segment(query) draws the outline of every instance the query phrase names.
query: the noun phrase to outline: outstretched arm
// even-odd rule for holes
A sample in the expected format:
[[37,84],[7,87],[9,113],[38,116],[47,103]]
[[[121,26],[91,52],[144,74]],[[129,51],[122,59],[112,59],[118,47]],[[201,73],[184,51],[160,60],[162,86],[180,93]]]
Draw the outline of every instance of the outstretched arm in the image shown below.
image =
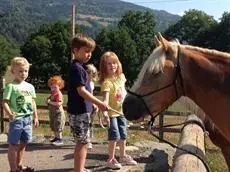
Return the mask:
[[86,86],[80,86],[76,88],[78,89],[77,90],[80,96],[81,96],[86,100],[98,106],[98,108],[102,110],[103,111],[107,111],[109,109],[108,105],[97,98],[90,93],[85,87]]

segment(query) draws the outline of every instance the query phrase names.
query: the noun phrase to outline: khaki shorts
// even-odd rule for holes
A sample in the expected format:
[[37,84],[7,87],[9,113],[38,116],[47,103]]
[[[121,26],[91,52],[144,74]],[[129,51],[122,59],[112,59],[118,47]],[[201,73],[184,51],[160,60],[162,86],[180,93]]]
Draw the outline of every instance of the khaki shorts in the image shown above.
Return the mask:
[[50,123],[50,127],[53,132],[62,132],[64,129],[66,119],[64,110],[62,106],[59,107],[59,108],[49,105],[49,113]]

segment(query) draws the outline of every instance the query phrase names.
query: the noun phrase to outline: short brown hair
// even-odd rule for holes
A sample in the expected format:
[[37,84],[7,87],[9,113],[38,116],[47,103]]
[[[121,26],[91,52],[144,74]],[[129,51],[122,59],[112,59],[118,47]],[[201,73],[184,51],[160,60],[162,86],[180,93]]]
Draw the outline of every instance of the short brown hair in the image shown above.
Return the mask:
[[86,47],[91,49],[94,50],[96,45],[95,41],[90,37],[82,33],[79,33],[72,38],[71,47],[73,53],[74,48],[80,49],[82,47]]
[[48,85],[50,88],[53,84],[57,84],[58,85],[60,89],[64,88],[64,81],[61,76],[52,76],[54,77],[50,77],[50,79],[48,81]]

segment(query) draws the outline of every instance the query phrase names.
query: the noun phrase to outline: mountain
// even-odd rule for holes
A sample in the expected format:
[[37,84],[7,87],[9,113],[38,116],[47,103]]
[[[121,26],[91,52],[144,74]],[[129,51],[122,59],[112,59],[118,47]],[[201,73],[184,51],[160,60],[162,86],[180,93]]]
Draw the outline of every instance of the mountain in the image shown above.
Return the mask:
[[[61,21],[70,21],[71,19],[72,4],[74,0],[8,0],[0,0],[0,33],[7,36],[11,41],[15,41],[21,44],[31,33],[36,31],[41,24],[46,22]],[[169,25],[177,22],[180,18],[180,16],[171,14],[164,11],[154,10],[144,7],[125,2],[118,0],[76,0],[76,24],[80,25],[80,29],[94,37],[102,27],[106,27],[110,25],[115,25],[121,18],[124,13],[128,10],[149,11],[153,13],[155,17],[156,21],[156,31],[164,31]]]

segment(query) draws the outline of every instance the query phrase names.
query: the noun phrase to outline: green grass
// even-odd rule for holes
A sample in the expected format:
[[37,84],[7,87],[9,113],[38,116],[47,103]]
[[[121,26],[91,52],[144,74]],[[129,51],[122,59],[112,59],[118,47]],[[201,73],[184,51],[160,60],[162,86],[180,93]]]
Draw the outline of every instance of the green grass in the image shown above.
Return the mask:
[[[37,93],[36,104],[39,105],[46,105],[46,101],[47,99],[50,95],[46,93]],[[67,101],[67,95],[64,94],[63,97],[64,101],[64,105],[66,105]]]

